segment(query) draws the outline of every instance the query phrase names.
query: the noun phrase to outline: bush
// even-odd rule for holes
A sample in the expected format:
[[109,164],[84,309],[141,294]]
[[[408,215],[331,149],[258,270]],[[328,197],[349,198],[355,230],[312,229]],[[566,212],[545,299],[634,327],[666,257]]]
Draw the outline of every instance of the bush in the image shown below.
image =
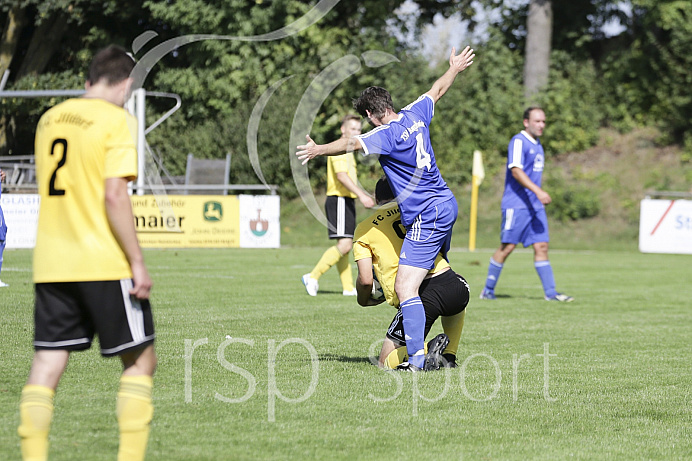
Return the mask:
[[597,216],[601,209],[600,197],[597,190],[583,183],[573,183],[571,179],[565,180],[564,176],[552,176],[546,179],[545,187],[551,196],[552,200],[551,204],[546,207],[547,214],[551,217],[563,222],[570,220],[574,221]]
[[566,152],[583,150],[593,146],[598,140],[598,131],[603,116],[599,101],[599,97],[602,91],[594,66],[591,62],[581,62],[574,59],[563,51],[554,51],[551,56],[551,67],[548,87],[539,97],[539,101],[546,114],[546,131],[542,140],[547,155],[551,156]]

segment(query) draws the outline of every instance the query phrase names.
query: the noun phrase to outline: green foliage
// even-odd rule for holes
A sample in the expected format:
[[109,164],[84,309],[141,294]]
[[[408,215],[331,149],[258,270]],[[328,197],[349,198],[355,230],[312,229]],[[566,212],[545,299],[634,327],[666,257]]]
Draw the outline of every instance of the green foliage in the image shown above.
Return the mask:
[[[520,129],[523,110],[523,89],[520,79],[522,64],[518,54],[501,45],[500,41],[491,39],[484,45],[474,48],[477,56],[472,66],[457,77],[453,86],[436,105],[435,114],[431,128],[431,138],[439,166],[446,180],[454,184],[470,183],[473,152],[479,150],[484,153],[485,169],[491,172],[505,164],[508,141]],[[436,76],[440,76],[449,65],[445,61],[435,71]]]
[[633,0],[633,23],[629,32],[632,42],[626,49],[612,54],[605,63],[603,73],[607,87],[605,108],[612,124],[626,129],[636,124],[658,125],[664,135],[660,142],[667,143],[672,141],[684,143],[690,128],[689,122],[692,117],[692,75],[689,71],[692,66],[692,55],[689,51],[692,44],[692,3],[678,0]]
[[[7,154],[24,155],[33,153],[35,127],[41,115],[52,106],[67,99],[66,97],[48,97],[44,98],[0,98],[0,114],[13,119],[13,123],[8,126],[6,132],[11,148],[7,149]],[[16,90],[77,89],[83,88],[84,76],[71,70],[58,73],[51,73],[38,75],[30,75],[13,84],[12,90]]]
[[602,207],[598,190],[587,183],[583,178],[579,179],[574,177],[568,178],[563,172],[551,172],[544,180],[544,188],[551,194],[552,202],[546,208],[547,214],[552,218],[563,222],[571,220],[573,221],[597,216]]
[[564,51],[553,51],[551,58],[551,69],[548,88],[540,95],[539,100],[546,113],[546,131],[542,140],[547,155],[554,155],[565,152],[583,150],[593,146],[598,139],[598,131],[602,114],[599,102],[600,94],[597,74],[592,63],[578,61],[574,59]]

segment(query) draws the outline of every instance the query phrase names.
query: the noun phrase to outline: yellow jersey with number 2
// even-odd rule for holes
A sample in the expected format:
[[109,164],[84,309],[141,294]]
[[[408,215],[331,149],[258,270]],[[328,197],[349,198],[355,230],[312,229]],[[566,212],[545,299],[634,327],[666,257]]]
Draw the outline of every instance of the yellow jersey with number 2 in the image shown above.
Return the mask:
[[40,206],[36,244],[33,256],[34,283],[110,280],[118,280],[132,277],[130,266],[111,230],[105,209],[105,182],[107,178],[126,178],[131,181],[137,177],[136,119],[122,108],[101,99],[91,98],[78,98],[68,100],[48,110],[41,118],[37,127],[35,142],[36,173],[40,198]]

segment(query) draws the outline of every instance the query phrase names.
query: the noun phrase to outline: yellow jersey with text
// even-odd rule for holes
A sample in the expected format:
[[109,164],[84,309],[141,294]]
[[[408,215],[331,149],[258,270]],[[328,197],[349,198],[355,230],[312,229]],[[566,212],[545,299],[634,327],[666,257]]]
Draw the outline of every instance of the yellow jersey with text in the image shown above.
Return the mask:
[[117,280],[132,277],[130,266],[110,227],[105,208],[105,183],[107,178],[126,178],[131,181],[137,177],[136,119],[122,108],[101,99],[91,98],[74,98],[57,105],[46,112],[38,123],[35,141],[36,171],[40,203],[36,244],[33,256],[34,283],[110,280]]
[[352,151],[344,154],[336,156],[327,156],[327,196],[332,196],[349,197],[354,199],[358,196],[345,187],[337,177],[337,173],[341,172],[345,172],[353,182],[357,186],[357,174],[355,158]]
[[[394,285],[399,265],[399,256],[406,233],[406,230],[402,224],[399,207],[396,202],[390,202],[380,208],[357,226],[354,236],[353,254],[356,261],[367,258],[372,258],[374,273],[381,286],[387,302],[394,307],[399,307],[399,301],[394,289]],[[448,262],[438,254],[433,267],[428,273],[433,274],[449,267]]]

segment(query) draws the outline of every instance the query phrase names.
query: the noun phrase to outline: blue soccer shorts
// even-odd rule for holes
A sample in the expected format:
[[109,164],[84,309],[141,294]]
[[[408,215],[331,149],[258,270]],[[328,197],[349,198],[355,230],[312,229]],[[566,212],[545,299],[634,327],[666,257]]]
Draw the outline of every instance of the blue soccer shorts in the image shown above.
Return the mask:
[[548,222],[545,209],[537,210],[511,208],[502,210],[502,221],[501,242],[504,243],[516,244],[521,243],[526,247],[541,242],[549,242]]
[[452,229],[458,214],[458,207],[455,197],[443,202],[429,207],[416,217],[411,225],[407,227],[407,231],[400,254],[400,265],[406,265],[421,268],[428,270],[432,268],[439,252],[447,260],[447,253],[451,245]]

